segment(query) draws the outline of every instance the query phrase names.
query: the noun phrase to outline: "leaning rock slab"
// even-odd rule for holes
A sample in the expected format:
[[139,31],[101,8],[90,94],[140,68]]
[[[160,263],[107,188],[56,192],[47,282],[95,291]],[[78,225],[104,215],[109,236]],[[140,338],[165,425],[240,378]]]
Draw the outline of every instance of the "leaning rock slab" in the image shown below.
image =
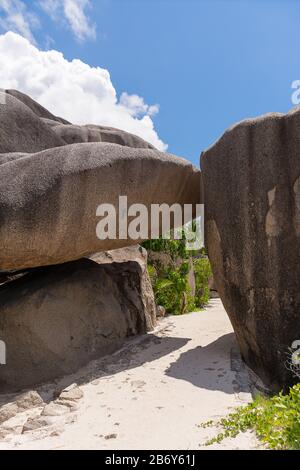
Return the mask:
[[260,118],[243,121],[230,129],[210,148],[202,155],[201,164],[203,179],[206,216],[206,241],[218,291],[233,325],[244,360],[265,382],[270,388],[277,390],[292,384],[296,379],[285,366],[286,354],[294,340],[300,340],[300,157],[300,110],[295,110],[286,115],[270,114]]
[[111,353],[120,347],[126,337],[144,333],[153,328],[154,322],[143,300],[140,265],[134,262],[106,264],[101,265],[89,259],[85,259],[63,265],[44,268],[23,276],[23,277],[0,286],[0,338],[6,343],[7,363],[0,367],[0,391],[13,391],[41,383],[74,372],[90,360]]
[[127,196],[128,207],[136,203],[143,203],[149,211],[152,203],[163,204],[195,204],[200,202],[200,192],[201,176],[200,171],[183,159],[149,149],[135,149],[109,143],[83,143],[64,146],[21,157],[0,165],[0,270],[7,271],[61,263],[77,259],[92,253],[114,249],[138,243],[138,239],[134,240],[127,237],[101,240],[96,235],[96,227],[101,218],[96,215],[97,207],[101,204],[112,204],[116,209],[116,215],[118,220],[119,195]]

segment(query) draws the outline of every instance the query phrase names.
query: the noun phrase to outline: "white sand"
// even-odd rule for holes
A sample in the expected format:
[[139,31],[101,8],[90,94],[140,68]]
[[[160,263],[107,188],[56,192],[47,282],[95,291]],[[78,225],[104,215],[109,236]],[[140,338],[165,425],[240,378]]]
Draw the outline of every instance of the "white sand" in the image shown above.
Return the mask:
[[[64,424],[61,430],[54,433],[46,433],[44,438],[35,432],[11,437],[0,443],[0,449],[16,448],[24,449],[201,449],[207,439],[217,434],[218,430],[214,428],[202,429],[199,424],[225,415],[235,407],[251,401],[251,396],[247,369],[241,362],[232,328],[220,300],[212,300],[207,310],[182,316],[168,317],[161,321],[156,332],[128,342],[123,350],[113,355],[92,363],[75,376],[65,379],[65,385],[76,381],[85,394],[79,405],[79,409],[75,412],[71,424]],[[247,433],[208,448],[226,449],[253,449],[258,445],[255,438],[251,433]]]

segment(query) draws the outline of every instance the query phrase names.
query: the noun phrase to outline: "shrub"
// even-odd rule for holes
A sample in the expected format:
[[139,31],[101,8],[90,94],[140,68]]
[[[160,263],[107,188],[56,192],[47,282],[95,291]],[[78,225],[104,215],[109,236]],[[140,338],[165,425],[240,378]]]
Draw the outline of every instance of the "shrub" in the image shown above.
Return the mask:
[[[159,278],[157,277],[153,286],[157,304],[162,305],[166,310],[166,312],[176,314],[182,314],[188,311],[192,311],[195,306],[190,291],[187,278],[188,270],[188,263],[183,263],[181,267],[174,270],[170,270],[166,269]],[[152,275],[152,280],[156,277]]]
[[155,267],[152,265],[148,263],[148,265],[147,266],[149,276],[153,289],[156,283],[158,278],[158,274]]
[[193,260],[196,289],[195,302],[196,307],[201,308],[209,301],[210,295],[209,285],[208,285],[210,277],[212,276],[212,273],[210,263],[207,257],[203,257]]
[[[220,420],[217,424],[221,425],[224,430],[214,438],[207,442],[206,445],[221,441],[227,437],[236,437],[239,433],[249,430],[255,431],[259,439],[270,449],[285,450],[300,450],[300,383],[290,388],[288,395],[280,394],[270,398],[259,396],[250,404],[245,407],[241,407],[227,417]],[[205,427],[213,425],[215,423],[209,422],[201,426]]]
[[187,256],[187,253],[184,239],[180,240],[168,239],[159,238],[161,239],[147,240],[142,245],[145,249],[159,252],[163,252],[169,254],[174,261],[177,257],[184,258]]
[[[208,302],[210,295],[208,284],[211,273],[210,264],[203,247],[200,251],[191,252],[186,249],[186,241],[183,234],[183,238],[179,240],[159,238],[159,239],[145,241],[142,246],[148,250],[165,253],[169,255],[170,259],[174,261],[171,266],[161,266],[159,262],[153,260],[148,262],[148,270],[155,296],[156,303],[163,306],[168,313],[181,314],[201,308]],[[188,280],[189,265],[191,259],[194,267],[196,290],[196,296],[192,295]],[[179,261],[181,263],[181,267],[176,267]]]

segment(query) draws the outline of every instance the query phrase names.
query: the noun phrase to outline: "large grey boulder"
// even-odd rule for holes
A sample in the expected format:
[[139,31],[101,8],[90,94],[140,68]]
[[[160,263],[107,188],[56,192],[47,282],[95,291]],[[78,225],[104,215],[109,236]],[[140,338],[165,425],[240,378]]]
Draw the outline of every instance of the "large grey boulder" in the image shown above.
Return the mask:
[[292,384],[296,380],[286,366],[287,353],[294,340],[300,340],[300,119],[300,110],[295,110],[286,115],[269,114],[260,118],[243,121],[230,129],[210,148],[202,155],[201,164],[204,185],[206,241],[217,288],[234,328],[244,360],[274,391]]
[[9,89],[4,91],[8,94],[16,98],[33,111],[38,117],[47,119],[55,121],[58,123],[70,124],[68,121],[62,118],[55,116],[42,106],[30,97],[27,95],[17,90]]
[[103,126],[91,125],[83,125],[83,126],[68,124],[70,125],[60,124],[54,121],[50,123],[49,120],[44,121],[51,125],[53,131],[67,144],[94,142],[108,142],[126,146],[136,148],[149,148],[154,149],[154,146],[150,144],[141,138],[135,135],[122,130]]
[[117,229],[117,238],[101,240],[96,236],[96,227],[101,218],[96,215],[97,206],[108,203],[115,207],[118,220],[119,196],[127,196],[128,206],[137,203],[143,203],[149,210],[152,203],[181,204],[179,205],[200,203],[200,192],[201,176],[200,171],[183,159],[149,149],[135,149],[109,143],[89,143],[64,146],[21,157],[0,165],[0,270],[14,270],[66,262],[97,252],[120,248],[138,243],[141,239],[119,238]]
[[122,345],[126,337],[147,332],[155,326],[155,318],[148,306],[150,291],[145,295],[143,288],[143,275],[142,262],[130,261],[100,264],[88,259],[45,268],[29,273],[18,279],[0,286],[0,339],[6,343],[6,365],[0,366],[0,391],[14,391],[53,379],[74,372],[90,360],[113,352]]
[[6,104],[0,106],[0,153],[21,151],[26,152],[34,152],[48,148],[76,143],[99,142],[108,142],[135,148],[149,148],[154,149],[153,145],[147,142],[143,139],[135,135],[119,129],[97,125],[74,125],[62,118],[55,116],[42,106],[27,95],[16,90],[6,90],[5,100]]
[[31,155],[30,154],[22,152],[9,152],[11,153],[6,153],[0,154],[0,165],[1,165],[8,162],[16,160],[20,158],[23,158],[29,155]]
[[28,107],[12,95],[6,93],[5,98],[5,104],[0,104],[0,154],[12,152],[29,152],[27,153],[38,152],[50,148],[65,145],[64,140],[60,137]]

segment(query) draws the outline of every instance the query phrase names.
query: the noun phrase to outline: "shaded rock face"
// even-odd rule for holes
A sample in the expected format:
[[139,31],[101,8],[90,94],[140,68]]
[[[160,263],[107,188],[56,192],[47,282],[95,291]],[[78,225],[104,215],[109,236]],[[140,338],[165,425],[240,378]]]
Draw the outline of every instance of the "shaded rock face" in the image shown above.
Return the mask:
[[120,264],[126,263],[128,265],[133,266],[135,270],[138,269],[140,274],[140,291],[141,301],[143,304],[145,312],[147,312],[146,321],[147,329],[150,330],[156,325],[157,309],[154,297],[152,286],[148,272],[147,265],[147,251],[139,245],[132,246],[105,252],[98,253],[91,256],[90,259],[100,264],[109,264],[113,263],[117,268]]
[[116,215],[118,221],[119,195],[127,196],[128,207],[136,203],[143,203],[149,211],[152,203],[163,204],[194,204],[200,201],[200,171],[183,159],[149,149],[135,149],[109,143],[88,143],[64,146],[29,155],[20,156],[16,159],[0,165],[0,270],[14,270],[60,263],[78,259],[91,253],[124,247],[138,243],[141,240],[129,238],[122,239],[118,237],[118,226],[116,239],[99,240],[96,234],[97,223],[102,219],[95,214],[99,204],[112,204],[116,209]]
[[219,298],[219,296],[216,285],[213,275],[212,275],[208,282],[208,287],[210,291],[210,298]]
[[206,242],[218,291],[233,325],[244,360],[264,381],[273,391],[290,385],[296,380],[285,366],[286,354],[294,340],[300,339],[300,160],[300,111],[295,111],[286,115],[270,114],[257,119],[244,121],[228,130],[223,137],[202,155],[201,164],[203,178],[206,218]]
[[75,371],[90,360],[112,352],[121,346],[125,338],[132,335],[144,333],[152,329],[155,323],[155,318],[149,308],[150,292],[144,291],[142,262],[128,261],[120,263],[99,264],[87,258],[73,262],[38,270],[0,286],[0,338],[6,342],[7,364],[0,367],[0,391],[13,391],[62,376]]

